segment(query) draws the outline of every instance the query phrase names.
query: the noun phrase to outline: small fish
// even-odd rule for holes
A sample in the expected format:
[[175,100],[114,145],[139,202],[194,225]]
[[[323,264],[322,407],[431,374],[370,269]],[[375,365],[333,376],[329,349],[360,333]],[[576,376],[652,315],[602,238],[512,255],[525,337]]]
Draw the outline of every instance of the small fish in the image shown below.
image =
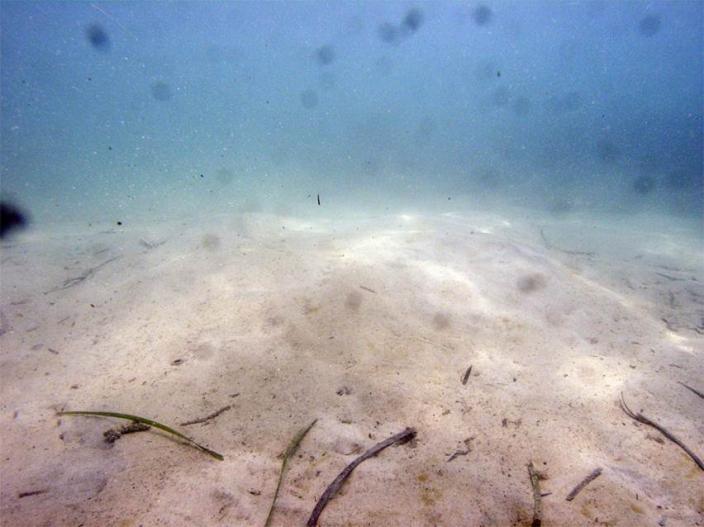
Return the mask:
[[317,194],[317,203],[320,207],[321,203],[320,200],[320,196],[321,195]]

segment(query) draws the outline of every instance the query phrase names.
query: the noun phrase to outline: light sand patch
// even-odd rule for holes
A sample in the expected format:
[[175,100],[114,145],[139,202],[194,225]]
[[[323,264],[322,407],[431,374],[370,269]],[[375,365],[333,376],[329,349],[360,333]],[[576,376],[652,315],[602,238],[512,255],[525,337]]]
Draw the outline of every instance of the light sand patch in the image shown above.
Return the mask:
[[[626,417],[616,404],[620,393],[704,456],[704,404],[677,381],[703,389],[702,281],[701,240],[677,229],[662,240],[635,235],[630,223],[599,225],[595,218],[563,222],[507,212],[498,214],[397,215],[355,220],[331,220],[248,214],[192,225],[176,222],[118,231],[111,228],[36,234],[2,250],[1,350],[2,518],[9,525],[262,525],[281,464],[277,458],[295,432],[315,418],[319,419],[290,465],[274,517],[274,525],[302,525],[326,486],[355,455],[410,425],[418,430],[417,440],[362,463],[322,515],[322,525],[529,525],[533,500],[526,465],[531,460],[544,475],[544,521],[553,525],[695,525],[703,520],[702,473],[676,446]],[[174,424],[206,416],[227,405],[231,409],[206,422],[185,427],[187,433],[225,456],[221,463],[152,431],[129,434],[107,447],[101,434],[114,423],[100,419],[55,416],[56,408],[124,411]],[[570,503],[563,497],[597,465],[604,473]],[[471,451],[448,462],[450,455],[467,444]],[[61,285],[96,268],[73,286]],[[461,378],[471,364],[472,372],[463,386]],[[44,491],[21,499],[22,491]]]

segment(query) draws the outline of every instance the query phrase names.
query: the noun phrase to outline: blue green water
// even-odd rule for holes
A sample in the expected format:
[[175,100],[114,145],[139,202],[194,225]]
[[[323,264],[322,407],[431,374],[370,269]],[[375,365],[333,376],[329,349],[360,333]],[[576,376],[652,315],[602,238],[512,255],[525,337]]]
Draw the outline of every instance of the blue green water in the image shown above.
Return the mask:
[[327,212],[469,207],[477,203],[511,204],[546,210],[558,215],[577,211],[674,214],[700,220],[703,200],[703,88],[702,3],[695,1],[653,2],[225,2],[3,2],[0,6],[2,38],[0,155],[3,197],[28,210],[36,230],[64,221],[109,222],[256,210],[301,214],[319,207]]

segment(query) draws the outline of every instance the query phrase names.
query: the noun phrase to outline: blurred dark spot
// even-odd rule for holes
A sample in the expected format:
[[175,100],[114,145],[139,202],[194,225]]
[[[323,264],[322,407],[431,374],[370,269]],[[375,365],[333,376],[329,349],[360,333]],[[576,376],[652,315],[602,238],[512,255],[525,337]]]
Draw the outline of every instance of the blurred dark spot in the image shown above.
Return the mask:
[[435,129],[436,125],[434,120],[430,117],[427,116],[422,119],[418,125],[415,136],[416,142],[419,144],[424,144],[429,138],[432,134]]
[[226,168],[221,168],[216,171],[216,178],[219,183],[223,185],[227,185],[231,183],[234,179],[234,173],[230,170]]
[[530,111],[531,107],[531,103],[529,99],[525,97],[518,97],[513,103],[512,107],[515,114],[519,116],[526,116]]
[[333,47],[329,45],[324,45],[316,50],[315,54],[315,58],[320,65],[328,65],[332,63],[335,59],[335,52]]
[[492,10],[488,6],[481,4],[472,11],[472,17],[474,21],[477,25],[482,26],[489,24],[492,20],[493,14]]
[[492,101],[493,105],[498,107],[502,107],[507,105],[509,101],[509,90],[505,87],[502,86],[495,89],[492,95]]
[[433,318],[433,325],[436,330],[444,330],[450,326],[450,318],[448,314],[442,313],[436,313]]
[[208,250],[212,251],[216,250],[220,247],[221,241],[218,235],[211,234],[205,234],[202,239],[201,243],[202,247]]
[[345,306],[349,309],[353,311],[358,311],[361,305],[362,301],[362,296],[358,291],[354,291],[348,294],[345,302]]
[[587,12],[588,16],[593,17],[597,17],[602,15],[606,11],[607,3],[605,0],[592,0],[587,3],[586,8],[587,6]]
[[96,49],[103,52],[106,52],[110,50],[111,44],[109,36],[101,26],[97,24],[92,24],[86,28],[86,37],[91,45]]
[[496,188],[500,183],[501,177],[498,171],[494,168],[485,166],[477,170],[477,179],[479,183],[483,186],[487,188]]
[[345,29],[345,33],[348,35],[358,35],[362,32],[364,28],[364,24],[363,19],[359,16],[355,15],[347,19],[344,25]]
[[563,109],[567,112],[575,111],[579,109],[582,105],[582,98],[578,92],[572,91],[564,95],[562,99],[562,103]]
[[378,31],[378,35],[381,40],[386,43],[391,44],[396,43],[399,38],[399,30],[393,25],[387,22],[385,22],[379,26]]
[[0,238],[3,238],[13,230],[25,227],[28,223],[28,218],[21,210],[12,204],[2,201],[4,202],[0,202]]
[[319,101],[317,93],[313,89],[309,89],[302,92],[300,96],[301,103],[304,108],[308,109],[312,109],[317,106]]
[[533,273],[535,274],[525,275],[519,278],[517,282],[517,287],[521,292],[525,293],[529,293],[545,288],[547,283],[546,279],[544,275],[539,273]]
[[161,101],[167,101],[171,99],[173,95],[171,88],[166,82],[160,81],[155,81],[151,86],[151,92],[154,99]]
[[578,40],[570,38],[560,43],[558,50],[558,53],[560,60],[570,65],[576,58],[580,48],[580,44]]
[[621,157],[621,152],[619,148],[610,141],[605,139],[600,139],[602,140],[597,141],[596,148],[598,156],[603,162],[608,163],[614,163]]
[[582,107],[582,99],[579,93],[572,91],[574,92],[569,92],[562,96],[552,96],[547,102],[548,108],[555,113],[562,114],[576,111]]
[[408,32],[413,33],[419,29],[423,23],[424,19],[422,12],[416,8],[411,8],[407,13],[404,18],[402,22],[401,27]]
[[547,209],[550,213],[556,216],[561,216],[566,214],[570,212],[574,209],[574,205],[572,201],[568,199],[564,198],[557,198],[548,203]]
[[118,221],[117,220],[116,225],[121,226],[123,225],[122,221]]
[[367,159],[362,162],[362,170],[367,174],[372,176],[379,175],[381,171],[382,166],[380,160],[375,158]]
[[688,173],[684,170],[680,169],[676,169],[668,174],[665,180],[666,184],[671,188],[676,189],[682,189],[688,186],[689,180]]
[[650,176],[639,176],[634,180],[633,184],[633,188],[635,192],[641,195],[646,195],[653,191],[656,183],[654,178]]
[[648,15],[640,20],[639,25],[639,31],[642,35],[647,37],[651,37],[658,33],[660,29],[662,24],[660,16],[656,15]]

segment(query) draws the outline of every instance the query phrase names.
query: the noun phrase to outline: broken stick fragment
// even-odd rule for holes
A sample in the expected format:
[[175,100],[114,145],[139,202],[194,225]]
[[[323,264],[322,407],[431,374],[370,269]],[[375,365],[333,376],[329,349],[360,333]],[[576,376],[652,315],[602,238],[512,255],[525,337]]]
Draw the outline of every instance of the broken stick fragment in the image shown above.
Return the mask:
[[462,377],[461,382],[465,386],[468,381],[469,377],[472,371],[473,366],[471,365],[470,365]]
[[594,470],[587,476],[577,485],[573,489],[566,497],[566,501],[572,501],[585,487],[603,473],[601,467]]
[[217,417],[226,411],[231,409],[233,407],[230,405],[226,405],[218,410],[204,417],[180,423],[181,426],[191,426],[189,425],[204,423]]

